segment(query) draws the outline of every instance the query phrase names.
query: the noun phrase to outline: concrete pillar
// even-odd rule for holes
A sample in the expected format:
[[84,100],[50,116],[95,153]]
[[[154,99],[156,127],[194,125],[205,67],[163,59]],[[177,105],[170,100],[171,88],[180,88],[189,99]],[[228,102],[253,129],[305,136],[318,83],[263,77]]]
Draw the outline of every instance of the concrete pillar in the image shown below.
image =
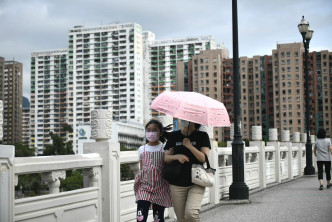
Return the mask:
[[227,141],[227,147],[232,147],[232,143],[234,139],[234,123],[231,123],[230,130],[230,139],[231,140]]
[[302,143],[300,143],[300,132],[294,132],[293,135],[293,142],[292,146],[297,148],[298,152],[298,175],[301,176],[303,175],[303,171],[302,169],[303,165],[302,160]]
[[269,141],[278,141],[278,132],[276,128],[273,128],[269,129]]
[[290,141],[290,131],[288,130],[283,130],[282,133],[282,143],[281,141],[280,146],[286,146],[288,149],[288,179],[293,179],[293,162],[292,147],[292,143]]
[[266,167],[265,150],[265,145],[264,141],[250,141],[249,144],[250,147],[258,147],[259,149],[259,169],[259,180],[260,188],[262,189],[266,188]]
[[216,141],[212,141],[211,145],[212,147],[211,151],[210,149],[209,160],[211,168],[216,169],[215,176],[215,182],[214,186],[210,188],[210,202],[213,204],[217,204],[220,202],[219,189],[220,184],[219,177],[218,154],[217,150],[218,146],[218,144]]
[[14,204],[15,199],[14,186],[14,182],[15,178],[14,173],[14,167],[15,147],[10,145],[0,145],[0,221],[14,221]]
[[249,144],[250,147],[258,147],[259,149],[259,158],[258,156],[259,162],[259,180],[260,188],[262,189],[266,188],[266,168],[265,149],[265,144],[262,140],[262,127],[260,126],[252,126],[252,140],[254,141],[250,141]]
[[255,141],[262,141],[262,127],[260,126],[252,126],[252,140]]
[[274,182],[279,183],[281,182],[281,178],[280,163],[280,142],[276,141],[269,141],[268,143],[267,141],[267,146],[273,146],[275,149],[275,177],[276,181]]
[[293,142],[298,143],[300,142],[300,133],[298,132],[293,132]]
[[103,158],[103,164],[101,168],[101,192],[100,196],[102,209],[101,221],[116,222],[120,221],[121,216],[120,209],[120,143],[111,143],[107,141],[111,138],[112,114],[112,110],[93,110],[91,113],[91,126],[92,130],[91,135],[98,142],[88,142],[83,144],[83,153],[96,153],[100,154]]
[[106,142],[111,138],[112,134],[112,110],[108,109],[109,110],[104,109],[100,109],[98,110],[92,110],[91,113],[91,138],[96,140],[96,142]]
[[301,141],[302,143],[306,143],[307,138],[307,134],[306,133],[302,133],[301,136]]

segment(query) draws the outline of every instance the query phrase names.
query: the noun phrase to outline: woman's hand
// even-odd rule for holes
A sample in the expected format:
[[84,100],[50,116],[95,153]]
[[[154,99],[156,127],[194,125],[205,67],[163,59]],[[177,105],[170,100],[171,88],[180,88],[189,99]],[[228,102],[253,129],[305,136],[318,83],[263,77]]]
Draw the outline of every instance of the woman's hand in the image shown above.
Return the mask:
[[186,156],[182,154],[177,154],[176,156],[178,157],[178,161],[182,164],[186,162],[189,162],[189,158]]
[[192,145],[191,146],[190,139],[188,138],[184,138],[183,141],[183,146],[184,146],[189,149],[190,149]]

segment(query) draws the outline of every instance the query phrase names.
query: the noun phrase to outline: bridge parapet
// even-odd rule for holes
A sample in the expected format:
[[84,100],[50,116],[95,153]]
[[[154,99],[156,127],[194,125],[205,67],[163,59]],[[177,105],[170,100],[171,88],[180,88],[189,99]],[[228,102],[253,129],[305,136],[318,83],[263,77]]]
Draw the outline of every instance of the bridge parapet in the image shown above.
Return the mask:
[[[14,158],[14,146],[0,146],[1,173],[0,202],[0,221],[20,221],[43,220],[72,221],[72,217],[77,221],[136,221],[136,206],[133,188],[134,180],[120,181],[120,164],[129,164],[131,169],[136,173],[139,169],[137,151],[120,152],[119,143],[103,142],[84,143],[84,154],[78,155],[31,157]],[[248,147],[244,147],[245,153],[244,158],[245,180],[250,190],[257,189],[265,189],[268,185],[282,182],[284,180],[289,180],[302,175],[305,164],[305,142],[299,142],[299,138],[293,134],[293,140],[287,139],[282,142],[275,140],[264,143],[257,135],[255,140],[250,142]],[[202,204],[218,204],[221,199],[228,197],[229,193],[229,187],[232,182],[232,147],[218,147],[217,142],[211,141],[212,147],[209,158],[212,167],[216,169],[215,177],[216,181],[215,186],[207,189]],[[40,196],[14,199],[14,187],[20,175],[41,173],[43,180],[49,185],[49,194]],[[76,190],[63,192],[59,188],[62,180],[65,176],[65,170],[83,169],[84,179],[84,188]],[[167,209],[165,215],[171,218],[175,216],[172,209]],[[255,132],[259,134],[260,127],[255,127]],[[279,136],[272,135],[272,140]]]

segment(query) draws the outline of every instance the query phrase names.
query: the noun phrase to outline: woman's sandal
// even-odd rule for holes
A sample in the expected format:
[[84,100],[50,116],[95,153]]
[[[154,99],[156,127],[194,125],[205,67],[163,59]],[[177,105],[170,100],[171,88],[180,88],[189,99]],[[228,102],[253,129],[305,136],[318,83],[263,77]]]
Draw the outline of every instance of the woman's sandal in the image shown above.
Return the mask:
[[323,190],[323,185],[320,185],[319,190]]
[[327,189],[331,187],[332,187],[332,184],[327,184]]

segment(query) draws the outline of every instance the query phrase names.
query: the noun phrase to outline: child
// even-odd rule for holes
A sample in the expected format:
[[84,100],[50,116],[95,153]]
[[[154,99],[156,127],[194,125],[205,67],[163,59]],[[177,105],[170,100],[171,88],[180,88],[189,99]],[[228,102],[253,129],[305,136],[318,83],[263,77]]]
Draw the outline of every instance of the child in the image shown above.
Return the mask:
[[163,127],[161,123],[157,120],[152,119],[147,123],[145,128],[147,143],[139,148],[138,152],[140,164],[140,170],[135,178],[134,190],[137,204],[137,221],[142,222],[146,222],[151,203],[152,205],[154,222],[164,222],[164,211],[166,207],[171,207],[172,205],[168,183],[162,177],[162,170],[164,166],[164,146],[166,130],[169,130],[169,127]]

